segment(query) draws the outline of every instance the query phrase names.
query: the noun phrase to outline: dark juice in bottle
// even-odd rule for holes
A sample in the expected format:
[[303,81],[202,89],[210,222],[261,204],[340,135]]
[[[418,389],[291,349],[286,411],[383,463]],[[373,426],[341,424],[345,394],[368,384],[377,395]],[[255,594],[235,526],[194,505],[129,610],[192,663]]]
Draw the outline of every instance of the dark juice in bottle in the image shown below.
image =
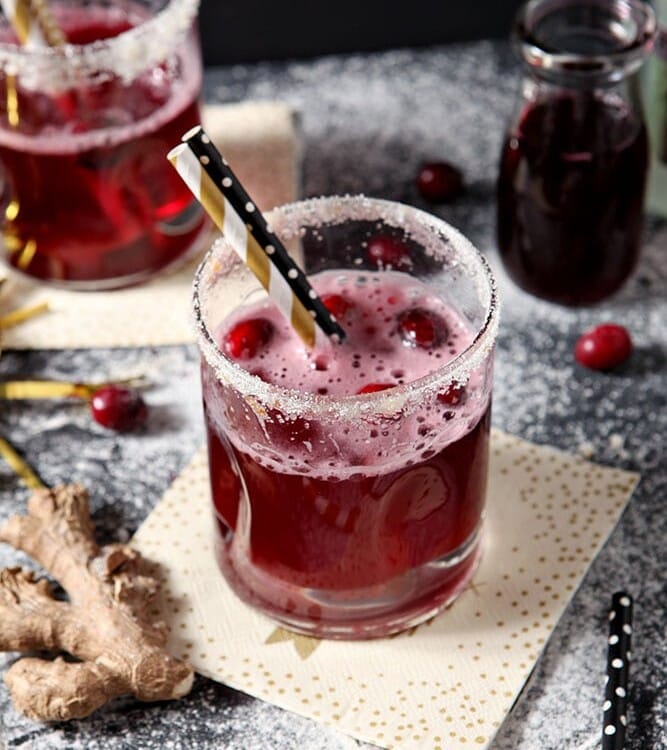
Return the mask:
[[624,283],[635,267],[640,249],[645,181],[647,166],[647,136],[643,123],[625,103],[613,95],[583,92],[563,95],[527,105],[505,139],[502,151],[498,184],[498,246],[505,268],[516,283],[530,293],[554,302],[567,305],[593,304],[612,294]]

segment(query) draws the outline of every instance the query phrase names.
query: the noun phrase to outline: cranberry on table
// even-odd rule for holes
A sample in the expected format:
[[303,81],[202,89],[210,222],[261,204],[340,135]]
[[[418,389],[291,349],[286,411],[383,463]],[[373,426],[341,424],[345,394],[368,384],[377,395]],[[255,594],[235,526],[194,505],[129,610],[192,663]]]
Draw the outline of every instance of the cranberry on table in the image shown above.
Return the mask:
[[398,320],[399,333],[406,344],[423,348],[435,346],[446,340],[448,333],[446,326],[443,321],[428,311],[420,308],[414,308],[400,314]]
[[94,392],[91,399],[90,406],[93,418],[101,425],[109,429],[120,431],[130,431],[140,426],[146,420],[148,412],[147,405],[139,392],[130,388],[115,386],[105,386]]
[[416,185],[422,197],[433,203],[444,203],[454,200],[463,192],[463,177],[461,171],[450,163],[440,161],[427,163],[422,166],[416,178]]
[[610,370],[627,360],[631,353],[633,348],[632,340],[627,330],[622,326],[611,323],[605,323],[594,327],[584,332],[576,343],[574,353],[576,361],[583,366],[595,370]]
[[270,340],[273,333],[273,327],[269,320],[262,318],[254,318],[238,322],[226,335],[223,342],[224,353],[235,359],[252,359]]
[[366,252],[368,259],[377,266],[385,268],[390,266],[395,269],[403,269],[410,265],[410,251],[408,246],[399,239],[388,234],[380,234],[371,238],[368,242]]

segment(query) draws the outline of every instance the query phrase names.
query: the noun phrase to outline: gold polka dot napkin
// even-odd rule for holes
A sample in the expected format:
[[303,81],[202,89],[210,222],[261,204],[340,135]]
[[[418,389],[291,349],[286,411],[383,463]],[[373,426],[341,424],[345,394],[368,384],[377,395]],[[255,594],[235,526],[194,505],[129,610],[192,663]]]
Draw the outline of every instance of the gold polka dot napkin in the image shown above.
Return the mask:
[[[48,287],[28,280],[11,271],[1,271],[9,278],[3,287],[2,308],[28,307],[47,300],[51,311],[3,332],[3,347],[18,349],[57,349],[181,344],[192,341],[194,337],[190,319],[190,294],[193,275],[197,264],[195,260],[176,272],[166,273],[149,283],[127,289],[103,292],[74,292]],[[295,200],[300,191],[300,153],[297,118],[294,111],[285,103],[266,101],[249,101],[236,104],[206,106],[202,112],[203,125],[262,211]]]
[[432,620],[401,635],[379,640],[350,642],[320,640],[290,633],[237,600],[217,569],[212,546],[213,529],[205,451],[199,452],[170,488],[134,537],[133,545],[161,568],[164,584],[157,607],[170,628],[169,645],[174,654],[188,659],[200,673],[284,708],[334,726],[352,736],[388,748],[431,750],[487,746],[521,689],[566,604],[617,521],[639,478],[636,474],[597,465],[547,447],[538,446],[494,430],[482,561],[474,580],[451,607]]

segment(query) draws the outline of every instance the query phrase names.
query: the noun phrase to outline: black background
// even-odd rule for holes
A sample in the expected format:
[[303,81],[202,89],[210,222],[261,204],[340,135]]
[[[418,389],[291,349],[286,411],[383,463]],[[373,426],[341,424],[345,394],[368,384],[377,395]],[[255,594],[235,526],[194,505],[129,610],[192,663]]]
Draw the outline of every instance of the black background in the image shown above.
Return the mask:
[[333,4],[301,0],[270,2],[266,0],[202,0],[200,11],[200,25],[205,63],[209,65],[223,65],[239,62],[314,57],[332,53],[370,51],[399,47],[416,47],[483,38],[501,38],[508,35],[514,13],[521,0],[469,0],[462,2],[423,0],[412,0],[408,2],[383,2],[379,0],[339,0]]

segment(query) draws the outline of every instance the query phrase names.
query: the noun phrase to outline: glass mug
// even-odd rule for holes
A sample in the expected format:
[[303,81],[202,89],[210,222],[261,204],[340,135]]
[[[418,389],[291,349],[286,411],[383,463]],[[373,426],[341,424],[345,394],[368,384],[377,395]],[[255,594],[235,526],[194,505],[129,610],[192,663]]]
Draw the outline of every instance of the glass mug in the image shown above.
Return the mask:
[[5,18],[0,25],[0,215],[2,238],[0,254],[6,263],[26,275],[72,289],[107,289],[138,283],[186,257],[204,242],[209,223],[198,203],[167,161],[165,154],[181,134],[201,121],[198,103],[202,84],[202,62],[196,24],[198,0],[133,0],[124,3],[107,0],[52,0],[48,7],[68,42],[60,46],[20,46]]
[[274,209],[268,216],[270,227],[301,261],[312,285],[348,334],[341,345],[325,341],[310,351],[303,345],[223,237],[214,244],[196,272],[193,301],[201,360],[202,384],[218,562],[230,586],[241,599],[295,631],[319,637],[354,639],[389,635],[425,621],[453,601],[473,575],[480,555],[481,529],[487,479],[493,354],[498,315],[494,281],[486,261],[460,233],[436,217],[398,203],[351,196],[314,199]]
[[497,235],[500,257],[511,278],[526,291],[553,302],[571,306],[597,303],[618,290],[634,270],[639,255],[643,222],[643,204],[648,162],[647,136],[636,75],[652,44],[656,19],[649,5],[641,0],[619,0],[605,4],[595,0],[532,0],[519,9],[514,26],[513,39],[526,70],[518,108],[512,118],[502,147],[497,192]]

